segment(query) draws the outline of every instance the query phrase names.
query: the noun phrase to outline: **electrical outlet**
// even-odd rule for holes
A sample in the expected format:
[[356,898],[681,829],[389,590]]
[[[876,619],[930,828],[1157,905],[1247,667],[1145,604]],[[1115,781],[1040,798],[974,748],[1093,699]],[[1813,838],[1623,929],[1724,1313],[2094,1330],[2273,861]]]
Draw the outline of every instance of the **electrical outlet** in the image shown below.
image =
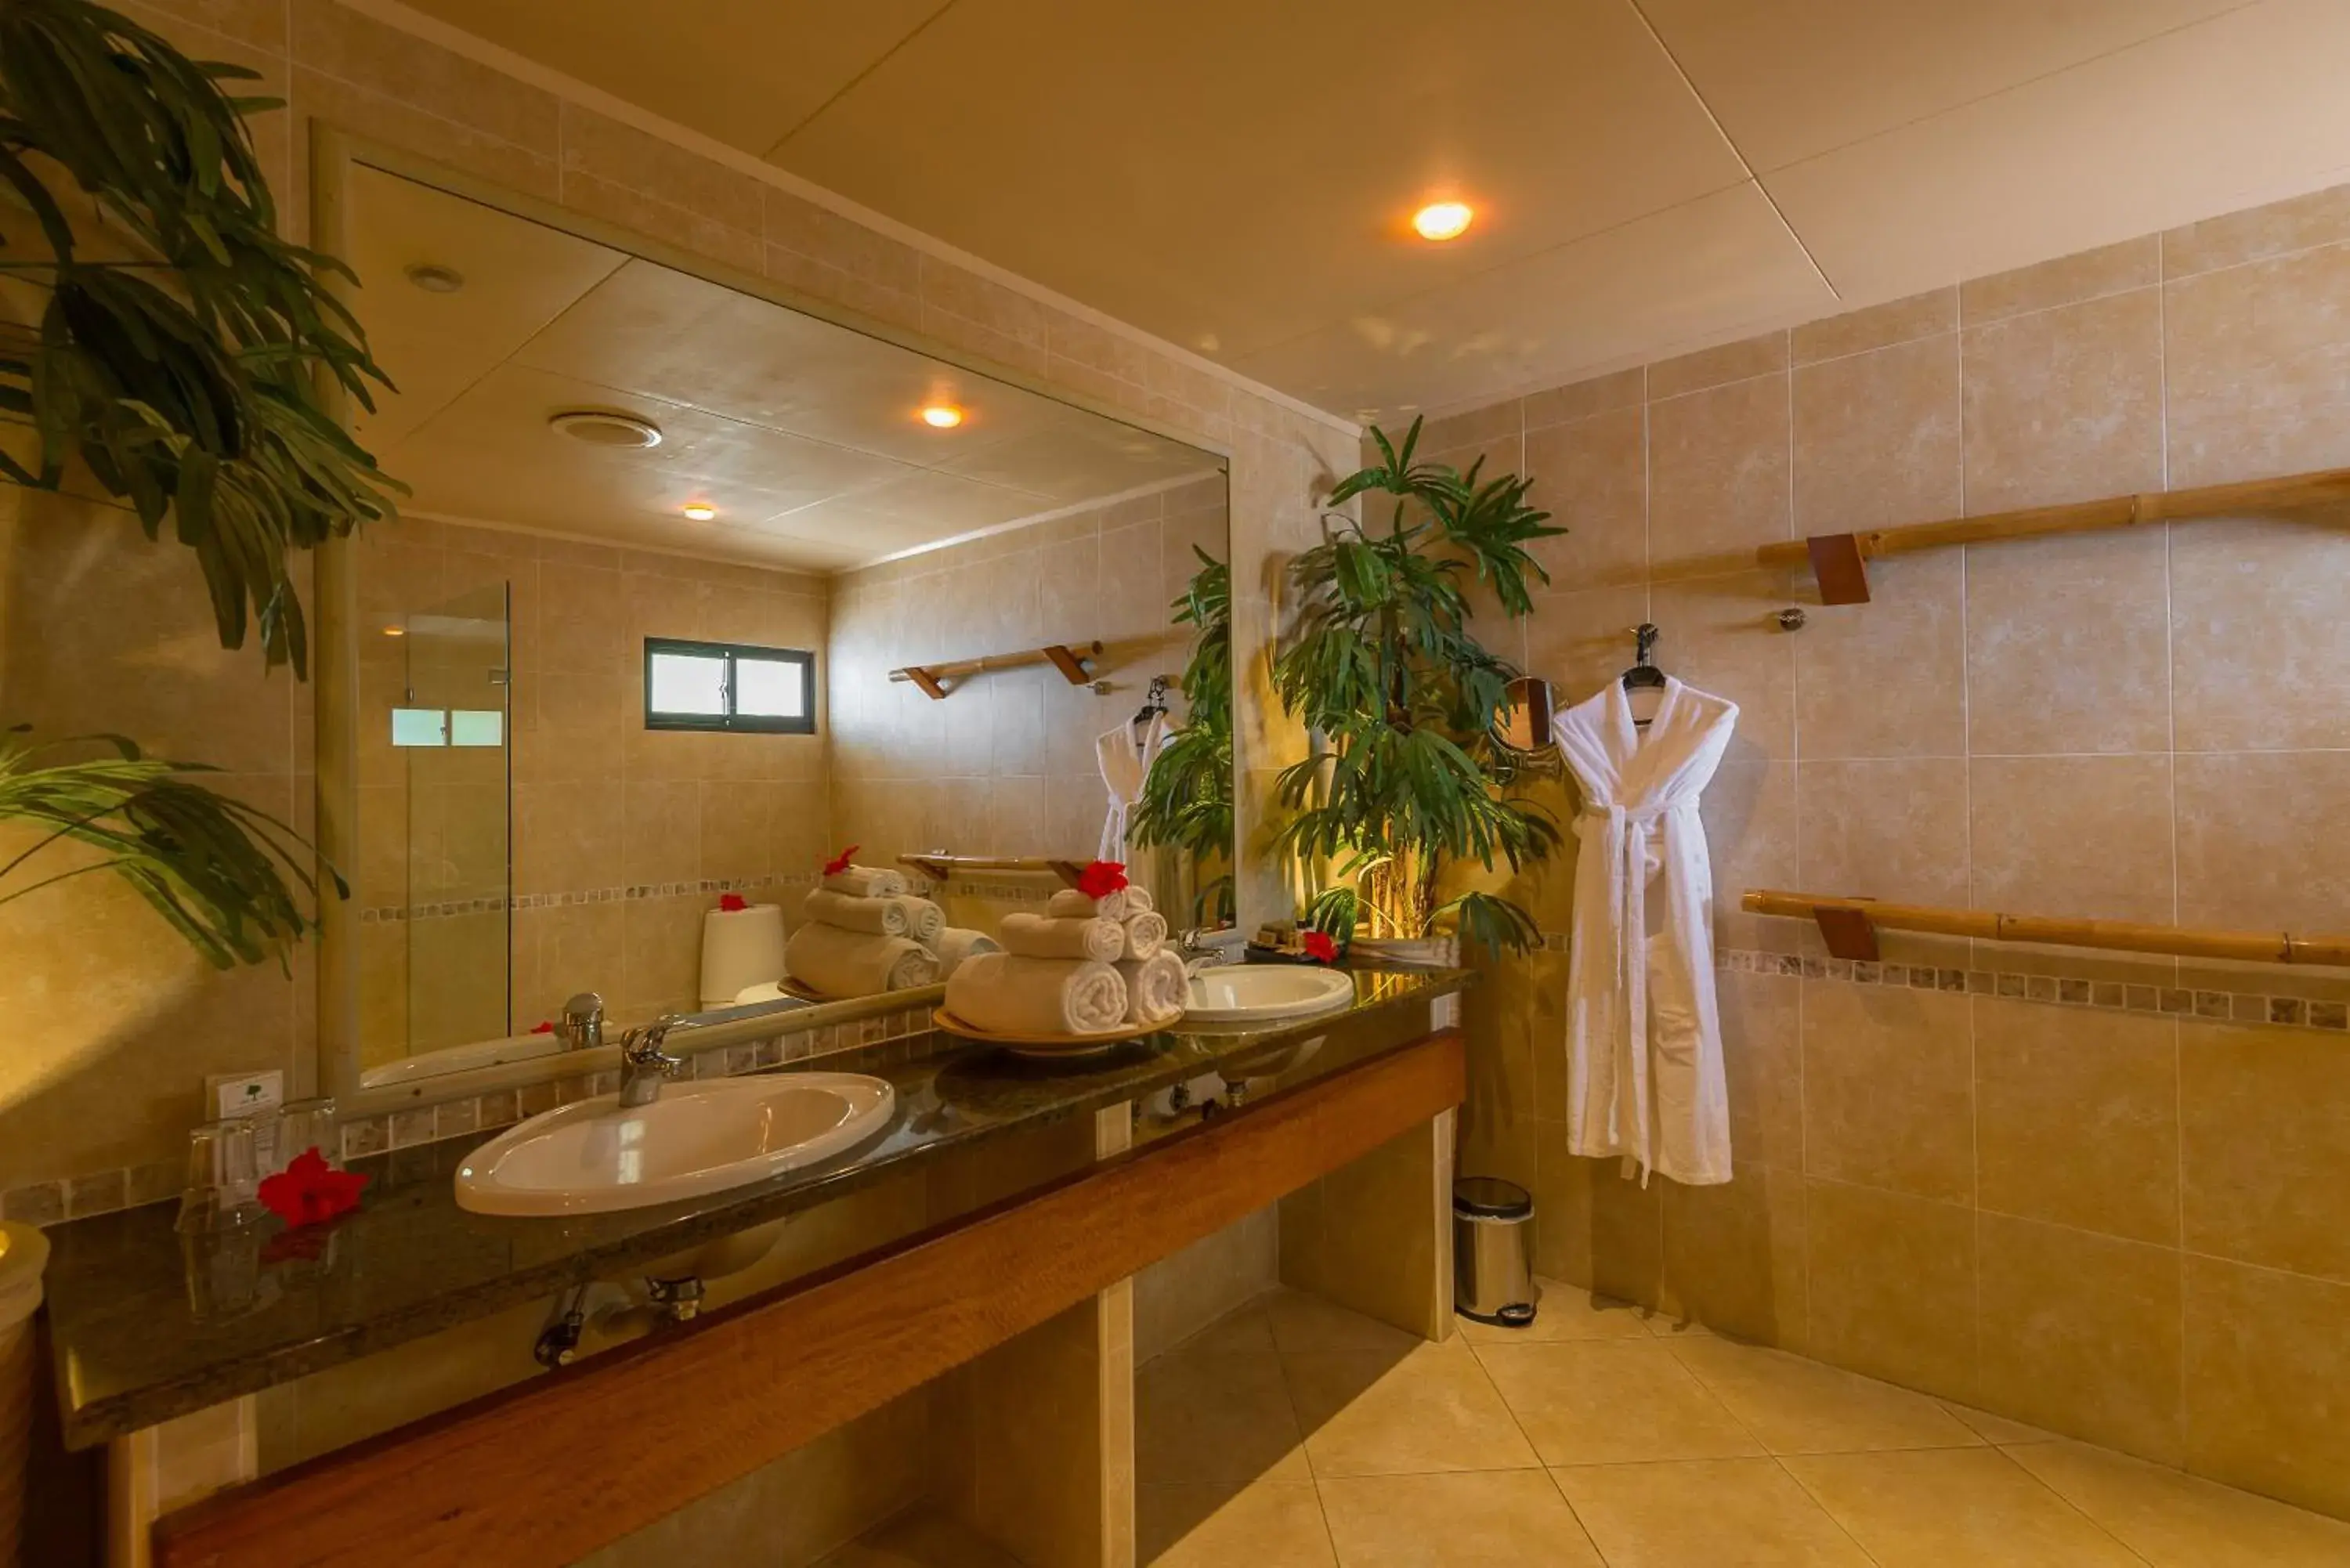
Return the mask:
[[224,1119],[254,1116],[281,1108],[284,1103],[284,1074],[281,1069],[236,1074],[214,1075],[206,1077],[206,1097],[215,1117]]

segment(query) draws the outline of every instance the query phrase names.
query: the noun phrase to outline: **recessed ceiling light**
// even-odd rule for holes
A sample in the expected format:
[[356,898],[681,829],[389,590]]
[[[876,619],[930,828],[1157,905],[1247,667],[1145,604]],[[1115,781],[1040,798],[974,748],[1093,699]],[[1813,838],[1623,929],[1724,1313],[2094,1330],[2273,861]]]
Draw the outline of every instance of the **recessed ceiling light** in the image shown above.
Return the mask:
[[1456,238],[1467,231],[1474,216],[1472,209],[1465,203],[1454,200],[1427,204],[1414,213],[1411,221],[1413,229],[1424,239],[1440,242]]
[[383,628],[383,635],[392,638],[398,638],[405,635],[405,628],[398,625],[390,625]]
[[681,509],[682,515],[689,519],[699,522],[712,521],[717,514],[717,508],[703,502],[685,504]]
[[464,286],[465,279],[463,274],[455,268],[438,264],[421,263],[411,265],[404,269],[405,275],[413,286],[428,293],[445,295],[456,293]]
[[933,404],[921,409],[920,416],[926,424],[938,429],[951,429],[959,426],[964,420],[964,412],[961,408],[949,404]]
[[582,410],[559,412],[550,418],[550,426],[561,433],[594,446],[646,449],[660,445],[663,438],[660,428],[650,421],[630,414],[604,410]]

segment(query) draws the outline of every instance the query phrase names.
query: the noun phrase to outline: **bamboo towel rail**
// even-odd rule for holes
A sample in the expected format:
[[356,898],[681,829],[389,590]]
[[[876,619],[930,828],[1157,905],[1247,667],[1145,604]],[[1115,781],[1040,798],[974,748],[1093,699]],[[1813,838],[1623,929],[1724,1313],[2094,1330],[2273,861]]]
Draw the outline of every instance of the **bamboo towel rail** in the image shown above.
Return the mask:
[[1757,563],[1767,567],[1811,566],[1825,604],[1866,603],[1870,596],[1864,562],[1868,559],[1922,550],[2252,512],[2290,510],[2350,499],[2350,469],[2334,469],[2241,483],[2112,497],[2070,504],[1996,513],[1764,545],[1756,552]]
[[938,882],[951,881],[955,874],[989,871],[1015,873],[1048,873],[1058,877],[1066,887],[1077,887],[1085,863],[1066,859],[1045,857],[1004,857],[910,854],[899,857],[899,863],[920,870]]
[[1039,649],[922,666],[911,666],[891,670],[888,678],[894,682],[911,681],[933,700],[943,700],[949,693],[946,680],[970,674],[1050,663],[1073,685],[1084,685],[1093,678],[1088,661],[1099,659],[1106,646],[1097,640],[1080,645],[1054,644]]
[[1878,957],[1875,931],[1879,928],[2000,941],[2037,943],[2214,960],[2307,965],[2350,966],[2350,936],[2233,931],[2100,919],[2019,916],[1983,910],[1929,907],[1773,890],[1748,889],[1741,907],[1750,913],[1814,920],[1835,958],[1873,960]]

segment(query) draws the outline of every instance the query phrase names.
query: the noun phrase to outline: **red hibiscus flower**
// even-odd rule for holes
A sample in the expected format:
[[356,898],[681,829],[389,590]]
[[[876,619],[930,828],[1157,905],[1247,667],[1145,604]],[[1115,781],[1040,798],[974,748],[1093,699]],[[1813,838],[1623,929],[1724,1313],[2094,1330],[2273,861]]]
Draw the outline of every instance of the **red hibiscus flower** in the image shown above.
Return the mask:
[[1334,962],[1336,957],[1336,944],[1331,937],[1324,931],[1308,929],[1301,933],[1301,945],[1305,955],[1315,961],[1326,964]]
[[824,870],[825,876],[837,876],[847,870],[853,863],[854,857],[862,845],[852,845],[844,850],[836,857],[826,864]]
[[1097,900],[1129,886],[1124,864],[1097,860],[1085,867],[1077,877],[1076,889],[1087,897]]
[[358,1208],[360,1191],[369,1181],[369,1176],[331,1169],[316,1146],[296,1156],[284,1171],[263,1179],[258,1188],[259,1201],[295,1227],[319,1223]]
[[749,907],[747,900],[740,895],[733,893],[723,894],[719,905],[720,910],[725,912],[741,912]]

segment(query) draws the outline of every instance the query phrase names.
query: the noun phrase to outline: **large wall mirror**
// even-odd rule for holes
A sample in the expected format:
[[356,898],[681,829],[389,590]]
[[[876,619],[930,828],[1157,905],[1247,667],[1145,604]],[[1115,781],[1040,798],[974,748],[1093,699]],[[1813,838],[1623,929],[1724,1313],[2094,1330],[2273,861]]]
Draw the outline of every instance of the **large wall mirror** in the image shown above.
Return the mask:
[[[324,596],[321,639],[354,699],[347,759],[321,758],[321,777],[353,800],[344,853],[353,888],[327,972],[356,992],[356,1025],[329,1031],[321,1080],[344,1096],[442,1083],[454,1074],[556,1056],[566,998],[599,992],[612,1025],[705,1008],[705,936],[723,904],[776,905],[788,929],[830,855],[854,844],[858,864],[902,869],[962,926],[989,926],[1005,904],[1050,896],[1060,866],[1123,858],[1179,924],[1212,925],[1230,909],[1229,664],[1220,658],[1228,501],[1222,457],[924,351],[670,265],[536,209],[359,157],[339,170],[340,248],[362,281],[351,300],[398,391],[351,422],[388,471],[411,488],[401,516],[350,547],[348,593]],[[1171,755],[1182,811],[1137,799],[1149,771]]]

